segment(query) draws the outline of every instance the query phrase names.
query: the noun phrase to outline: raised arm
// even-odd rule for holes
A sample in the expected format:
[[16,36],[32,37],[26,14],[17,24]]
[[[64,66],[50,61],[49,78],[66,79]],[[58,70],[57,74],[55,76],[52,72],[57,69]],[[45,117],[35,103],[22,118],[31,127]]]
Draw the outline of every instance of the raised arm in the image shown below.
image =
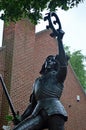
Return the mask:
[[58,48],[59,54],[58,54],[60,65],[60,66],[64,66],[62,67],[67,66],[67,56],[66,56],[63,44],[62,40],[64,33],[62,30],[58,30],[59,33],[57,39],[56,37],[58,44]]
[[64,82],[65,78],[66,78],[67,70],[68,61],[68,57],[65,53],[65,52],[62,40],[63,36],[63,31],[61,30],[59,30],[59,34],[57,38],[58,45],[58,49],[59,53],[60,54],[56,55],[56,59],[59,63],[59,69],[58,73],[57,78],[59,82]]
[[[63,45],[62,40],[64,33],[62,30],[61,23],[59,19],[59,18],[56,13],[52,12],[49,13],[45,15],[47,16],[44,17],[44,21],[48,20],[49,24],[50,25],[46,26],[47,29],[51,29],[52,31],[52,33],[50,35],[51,37],[56,38],[58,44],[58,48],[59,54],[57,55],[56,56],[57,63],[59,63],[59,70],[57,66],[57,71],[59,71],[59,75],[58,73],[59,77],[58,78],[60,82],[64,82],[67,72],[68,56],[66,56]],[[53,16],[55,20],[53,22],[52,18]]]
[[[62,40],[64,33],[62,30],[61,22],[60,22],[59,18],[56,13],[52,12],[49,13],[45,15],[47,16],[44,17],[44,21],[48,20],[49,24],[49,25],[46,26],[47,29],[51,29],[52,30],[52,34],[51,32],[50,36],[57,39],[58,43],[59,54],[59,58],[61,66],[66,66],[67,64],[67,60],[64,49],[63,45]],[[52,17],[54,17],[55,20],[53,21]]]

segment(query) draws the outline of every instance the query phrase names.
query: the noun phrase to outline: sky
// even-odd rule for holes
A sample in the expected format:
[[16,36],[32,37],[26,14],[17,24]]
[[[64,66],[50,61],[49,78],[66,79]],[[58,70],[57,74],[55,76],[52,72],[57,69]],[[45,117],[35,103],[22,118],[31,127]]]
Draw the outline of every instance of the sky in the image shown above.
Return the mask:
[[0,48],[2,45],[3,33],[4,23],[1,19],[0,21]]
[[[58,15],[62,25],[62,28],[65,33],[63,40],[63,42],[66,46],[70,46],[71,50],[75,51],[76,50],[81,50],[84,55],[86,55],[86,1],[83,3],[81,3],[77,6],[79,7],[75,7],[67,11],[60,10],[60,8],[57,12],[57,16]],[[40,22],[41,23],[37,25],[36,28],[36,32],[38,32],[45,29],[46,27],[46,21],[45,23],[42,19]],[[3,21],[0,20],[0,46],[2,45],[3,27]],[[46,11],[42,14],[47,13]]]
[[[83,3],[81,3],[77,6],[79,7],[75,7],[67,11],[59,10],[57,11],[57,15],[58,15],[62,25],[62,28],[65,33],[63,40],[63,42],[66,46],[70,46],[71,51],[80,50],[81,50],[81,51],[85,56],[86,54],[86,1]],[[44,21],[41,21],[41,23],[37,25],[36,29],[36,33],[37,32],[46,28],[46,25]]]

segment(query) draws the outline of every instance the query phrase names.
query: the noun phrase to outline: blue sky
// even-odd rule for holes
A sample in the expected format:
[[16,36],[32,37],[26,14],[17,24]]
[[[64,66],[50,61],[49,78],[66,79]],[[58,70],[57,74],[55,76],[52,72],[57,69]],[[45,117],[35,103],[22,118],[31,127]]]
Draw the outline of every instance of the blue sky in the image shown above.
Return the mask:
[[[78,7],[73,7],[75,8],[68,10],[70,11],[64,11],[60,10],[59,9],[57,13],[60,19],[62,25],[62,29],[65,31],[65,35],[64,36],[63,41],[65,45],[70,46],[71,50],[82,50],[82,52],[85,56],[86,54],[86,0],[85,2],[78,5]],[[40,25],[39,23],[36,27],[36,32],[43,30],[46,28],[46,25],[44,21],[42,19],[40,23]],[[0,47],[2,43],[2,38],[3,32],[2,34],[3,25],[3,21],[0,20]]]

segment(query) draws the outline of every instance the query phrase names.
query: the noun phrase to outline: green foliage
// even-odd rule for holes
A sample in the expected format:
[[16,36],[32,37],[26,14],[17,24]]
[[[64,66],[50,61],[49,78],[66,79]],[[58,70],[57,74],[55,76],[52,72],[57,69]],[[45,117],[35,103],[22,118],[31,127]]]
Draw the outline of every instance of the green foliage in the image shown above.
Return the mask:
[[6,120],[9,122],[13,120],[13,116],[9,115],[6,115]]
[[58,8],[60,8],[64,10],[68,10],[69,8],[73,8],[73,7],[78,5],[79,3],[85,1],[83,0],[0,0],[0,11],[3,10],[4,12],[4,14],[2,14],[1,19],[5,21],[5,22],[9,22],[13,21],[15,22],[19,20],[20,19],[28,17],[31,21],[32,23],[37,24],[38,21],[41,17],[42,19],[42,15],[41,13],[45,8],[51,11],[55,11]]
[[6,117],[5,117],[9,126],[10,126],[10,125],[13,120],[13,116],[11,115],[6,115]]
[[71,53],[69,49],[69,47],[65,47],[66,50],[70,56],[70,62],[74,71],[76,74],[83,88],[86,89],[86,71],[84,63],[85,60],[86,62],[86,56],[84,56],[81,52],[81,50],[78,50]]
[[76,51],[72,53],[70,61],[73,68],[80,82],[84,89],[85,88],[86,90],[86,74],[85,65],[83,63],[84,60],[86,60],[86,58],[81,52],[81,50],[77,50],[79,51]]

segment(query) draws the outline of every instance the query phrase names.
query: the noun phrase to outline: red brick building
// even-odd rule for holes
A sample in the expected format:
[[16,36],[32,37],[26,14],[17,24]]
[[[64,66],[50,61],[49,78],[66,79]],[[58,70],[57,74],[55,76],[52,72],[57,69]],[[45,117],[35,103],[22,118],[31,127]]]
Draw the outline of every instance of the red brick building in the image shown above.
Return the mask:
[[[18,22],[15,24],[11,23],[10,26],[4,28],[4,32],[3,45],[0,49],[0,73],[3,75],[6,85],[11,97],[16,111],[20,111],[20,114],[24,111],[27,106],[29,102],[29,97],[31,93],[33,84],[35,79],[39,76],[39,72],[44,61],[47,56],[51,54],[55,54],[57,53],[57,49],[56,42],[54,39],[49,36],[50,32],[46,30],[43,31],[36,34],[35,33],[35,27],[26,19],[27,20],[22,20]],[[65,107],[68,113],[69,117],[68,121],[65,126],[65,130],[85,130],[86,128],[86,96],[75,74],[72,69],[71,65],[69,63],[68,70],[68,74],[65,82],[65,86],[63,92],[61,100]],[[1,84],[0,85],[0,130],[1,130],[2,126],[6,124],[5,117],[10,111],[6,98],[2,89]],[[81,96],[80,97],[80,101],[78,103],[77,99],[77,95]]]

